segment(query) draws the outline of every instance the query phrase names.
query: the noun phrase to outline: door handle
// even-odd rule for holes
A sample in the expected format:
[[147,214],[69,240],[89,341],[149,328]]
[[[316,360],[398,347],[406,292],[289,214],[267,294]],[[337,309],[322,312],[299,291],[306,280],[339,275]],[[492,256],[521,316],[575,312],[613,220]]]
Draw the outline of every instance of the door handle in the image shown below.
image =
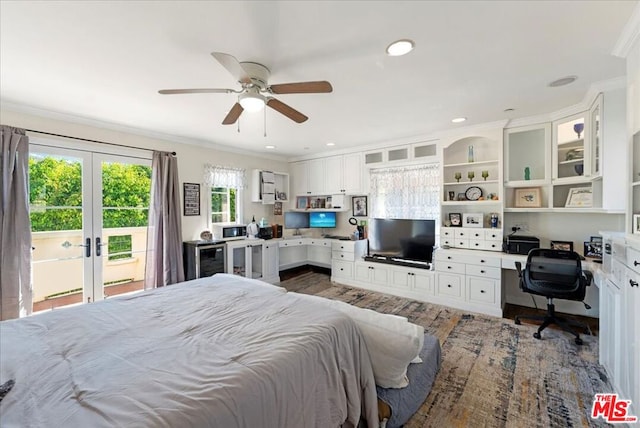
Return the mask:
[[96,256],[99,257],[101,256],[101,239],[100,237],[96,237]]
[[[83,244],[80,244],[76,246],[84,247],[85,249],[85,257],[91,257],[91,238],[86,238],[84,246]],[[63,247],[67,248],[72,245],[67,241],[61,245],[63,245]]]

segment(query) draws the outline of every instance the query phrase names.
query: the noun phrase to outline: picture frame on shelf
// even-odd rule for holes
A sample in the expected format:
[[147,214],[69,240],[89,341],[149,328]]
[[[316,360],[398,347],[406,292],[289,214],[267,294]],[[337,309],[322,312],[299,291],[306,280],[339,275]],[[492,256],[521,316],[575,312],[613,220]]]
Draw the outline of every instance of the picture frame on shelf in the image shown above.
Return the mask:
[[596,242],[592,241],[586,242],[585,240],[584,245],[584,250],[583,254],[585,258],[602,259],[602,242]]
[[533,187],[529,188],[516,188],[514,198],[514,207],[519,208],[540,208],[542,204],[541,203],[541,189],[538,187]]
[[463,227],[478,228],[483,228],[483,213],[463,213],[463,217],[462,219]]
[[451,228],[452,227],[462,227],[462,214],[460,213],[449,213],[448,215]]
[[593,191],[592,187],[579,187],[577,188],[570,188],[565,205],[565,208],[583,208],[592,207],[593,203]]
[[352,199],[352,214],[354,217],[358,216],[362,216],[367,217],[367,196],[353,196]]
[[634,214],[632,220],[633,221],[632,226],[632,233],[635,234],[640,234],[640,214]]
[[309,201],[308,202],[308,197],[303,197],[305,196],[300,197],[300,196],[296,198],[296,208],[299,209],[307,209]]
[[550,243],[550,248],[555,250],[572,251],[573,251],[573,242],[569,241],[565,241],[551,240]]

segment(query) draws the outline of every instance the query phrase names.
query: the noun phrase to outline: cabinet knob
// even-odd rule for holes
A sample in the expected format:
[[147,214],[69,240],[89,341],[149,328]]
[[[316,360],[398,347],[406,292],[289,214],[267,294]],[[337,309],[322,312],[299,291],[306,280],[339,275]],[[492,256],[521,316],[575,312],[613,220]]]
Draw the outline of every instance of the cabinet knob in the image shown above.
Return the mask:
[[637,287],[639,286],[638,282],[631,279],[629,281],[631,287]]
[[483,270],[479,271],[483,274],[486,272]]
[[450,288],[453,286],[451,284],[447,284],[447,287]]
[[450,261],[451,257],[452,256],[447,256],[447,260],[448,258]]
[[485,293],[485,290],[480,290],[480,293]]
[[634,260],[634,266],[636,266],[640,265],[640,262]]
[[485,263],[485,260],[480,260],[481,263]]
[[452,267],[451,266],[447,266],[447,269],[452,269]]

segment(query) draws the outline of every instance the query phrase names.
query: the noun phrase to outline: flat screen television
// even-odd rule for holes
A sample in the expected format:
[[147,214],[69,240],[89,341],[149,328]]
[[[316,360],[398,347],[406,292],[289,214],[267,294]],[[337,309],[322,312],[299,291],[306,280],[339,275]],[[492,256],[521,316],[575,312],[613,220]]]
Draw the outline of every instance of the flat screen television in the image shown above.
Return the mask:
[[375,219],[369,219],[368,225],[369,255],[372,256],[376,255],[428,262],[432,261],[433,246],[435,245],[435,220],[417,219]]
[[284,213],[284,225],[285,229],[295,229],[308,228],[310,227],[309,220],[309,213],[305,212],[288,211]]
[[336,212],[310,212],[309,215],[310,228],[336,228]]

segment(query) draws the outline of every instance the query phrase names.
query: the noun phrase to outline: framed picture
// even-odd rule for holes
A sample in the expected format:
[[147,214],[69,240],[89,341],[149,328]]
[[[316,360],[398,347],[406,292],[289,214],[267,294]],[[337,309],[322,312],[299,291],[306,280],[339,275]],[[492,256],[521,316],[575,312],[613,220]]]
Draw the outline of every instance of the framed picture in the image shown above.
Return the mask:
[[640,234],[640,214],[634,214],[633,217],[632,222],[633,220],[632,229],[632,233],[636,234]]
[[183,204],[184,216],[200,216],[200,184],[196,183],[183,183]]
[[286,192],[276,192],[275,194],[276,198],[274,199],[281,201],[285,201],[287,200],[287,196]]
[[602,259],[602,242],[594,242],[590,241],[588,242],[584,242],[584,257],[587,257],[597,259]]
[[550,248],[556,250],[573,251],[573,242],[569,241],[562,241],[552,240],[550,244]]
[[282,202],[277,201],[274,204],[273,214],[276,215],[282,215]]
[[352,198],[352,214],[355,218],[355,216],[367,216],[367,196],[356,196]]
[[296,208],[299,209],[306,209],[309,205],[309,201],[307,197],[297,197],[296,200]]
[[452,227],[462,227],[462,214],[458,213],[449,213],[448,215],[451,226]]
[[572,208],[592,207],[593,201],[593,192],[591,187],[583,187],[579,188],[570,188],[565,205],[565,207]]
[[515,188],[515,195],[514,206],[517,208],[537,208],[541,207],[541,192],[540,188]]
[[482,228],[483,226],[483,213],[463,213],[462,224],[463,222],[463,227]]

